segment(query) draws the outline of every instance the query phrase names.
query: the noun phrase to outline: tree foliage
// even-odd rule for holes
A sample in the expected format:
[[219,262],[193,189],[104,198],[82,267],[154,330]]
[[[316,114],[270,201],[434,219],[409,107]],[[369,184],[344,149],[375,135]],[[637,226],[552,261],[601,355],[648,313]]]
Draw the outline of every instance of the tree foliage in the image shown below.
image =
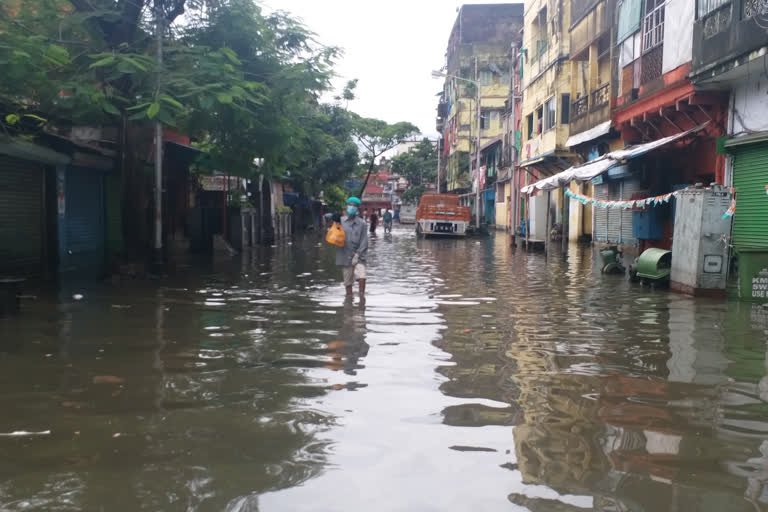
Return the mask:
[[406,178],[410,186],[417,186],[434,182],[436,178],[437,168],[437,146],[426,138],[424,138],[407,152],[396,156],[392,161],[392,171]]
[[371,174],[375,167],[376,159],[394,147],[401,142],[418,133],[418,128],[409,122],[401,122],[390,124],[382,120],[371,118],[364,118],[353,114],[353,133],[357,140],[364,150],[363,157],[367,166],[367,172],[360,191],[361,198]]
[[426,188],[423,184],[411,187],[403,193],[401,199],[404,204],[418,204],[422,196],[426,192]]
[[[322,104],[321,97],[329,90],[334,63],[341,53],[337,48],[325,46],[300,22],[281,11],[267,13],[253,0],[3,0],[0,4],[0,67],[4,75],[0,83],[0,129],[10,134],[33,136],[42,130],[64,130],[74,125],[109,126],[117,128],[124,197],[138,197],[127,206],[145,201],[147,182],[144,166],[151,149],[148,134],[155,121],[191,137],[208,156],[196,166],[203,172],[218,171],[249,178],[259,174],[288,181],[298,190],[308,196],[342,183],[355,169],[363,156],[370,169],[381,154],[418,130],[413,125],[362,118],[347,110],[348,102],[354,99],[357,80],[350,80],[336,96],[335,104]],[[155,19],[160,12],[163,61],[156,60]],[[124,218],[141,218],[141,215],[124,213]],[[265,162],[257,168],[254,164],[256,158]]]

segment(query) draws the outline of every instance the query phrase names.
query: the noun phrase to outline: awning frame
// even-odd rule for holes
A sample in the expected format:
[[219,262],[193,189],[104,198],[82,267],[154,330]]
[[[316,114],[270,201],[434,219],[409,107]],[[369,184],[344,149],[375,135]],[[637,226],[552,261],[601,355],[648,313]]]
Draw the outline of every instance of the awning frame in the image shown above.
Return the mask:
[[591,180],[612,168],[619,165],[628,160],[642,156],[653,150],[701,130],[708,125],[710,120],[702,124],[683,132],[647,143],[630,146],[624,149],[611,152],[583,164],[569,168],[557,174],[540,180],[535,183],[521,187],[521,193],[530,194],[539,190],[553,190],[567,185],[572,181],[586,182]]

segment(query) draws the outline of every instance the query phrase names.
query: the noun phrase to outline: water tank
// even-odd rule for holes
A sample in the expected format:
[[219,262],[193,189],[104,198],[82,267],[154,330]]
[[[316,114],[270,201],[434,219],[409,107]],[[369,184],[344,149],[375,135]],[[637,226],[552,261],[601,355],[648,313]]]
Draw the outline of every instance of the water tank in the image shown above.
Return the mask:
[[728,188],[718,185],[707,187],[698,186],[681,190],[676,200],[671,273],[671,287],[676,290],[696,295],[701,294],[724,294],[728,266],[729,246],[732,218],[723,219],[723,215],[730,206],[731,196]]

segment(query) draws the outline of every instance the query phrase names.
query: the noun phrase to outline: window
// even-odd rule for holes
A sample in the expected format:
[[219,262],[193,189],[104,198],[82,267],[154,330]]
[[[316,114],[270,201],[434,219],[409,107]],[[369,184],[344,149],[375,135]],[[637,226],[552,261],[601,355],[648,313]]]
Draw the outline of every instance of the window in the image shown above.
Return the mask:
[[498,126],[500,118],[500,112],[495,110],[494,111],[490,111],[490,121],[492,125],[497,126]]
[[570,120],[570,94],[562,94],[561,99],[561,124],[569,124]]
[[556,99],[557,98],[553,97],[546,102],[545,107],[545,114],[546,114],[544,126],[544,131],[554,128],[556,124]]
[[646,0],[646,6],[643,27],[643,52],[646,52],[663,43],[664,35],[665,0]]
[[486,112],[481,112],[480,119],[480,126],[481,130],[484,130],[490,128],[490,124],[489,120],[490,116],[488,111],[484,111]]
[[731,0],[697,0],[697,18],[700,19],[706,16],[710,13],[730,3]]
[[481,85],[486,86],[491,85],[493,80],[493,73],[490,71],[480,71],[479,73],[478,80]]
[[547,26],[547,8],[543,7],[539,12],[533,24],[532,31],[533,36],[532,40],[536,43],[535,53],[531,57],[534,62],[546,53],[548,45]]
[[536,117],[537,115],[536,124],[536,134],[541,134],[543,130],[543,105],[536,110]]
[[532,139],[534,134],[534,118],[533,114],[529,114],[527,117],[527,139]]

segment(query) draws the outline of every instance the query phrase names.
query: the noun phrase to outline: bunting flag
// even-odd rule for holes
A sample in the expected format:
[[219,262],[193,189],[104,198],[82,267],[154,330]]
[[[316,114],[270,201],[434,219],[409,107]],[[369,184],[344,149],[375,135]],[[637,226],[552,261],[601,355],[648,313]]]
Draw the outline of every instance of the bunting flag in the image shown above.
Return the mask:
[[735,190],[732,186],[730,190],[732,199],[729,207],[723,215],[721,219],[726,220],[734,215],[736,207],[736,197]]
[[[621,209],[644,209],[650,206],[656,206],[669,203],[670,199],[678,196],[681,190],[676,191],[657,196],[640,199],[626,200],[598,200],[588,196],[579,193],[573,192],[569,189],[565,189],[565,195],[585,205],[593,205],[600,208]],[[723,215],[723,219],[727,219],[735,214],[736,206],[736,199],[735,190],[731,187],[731,203],[729,208]]]

